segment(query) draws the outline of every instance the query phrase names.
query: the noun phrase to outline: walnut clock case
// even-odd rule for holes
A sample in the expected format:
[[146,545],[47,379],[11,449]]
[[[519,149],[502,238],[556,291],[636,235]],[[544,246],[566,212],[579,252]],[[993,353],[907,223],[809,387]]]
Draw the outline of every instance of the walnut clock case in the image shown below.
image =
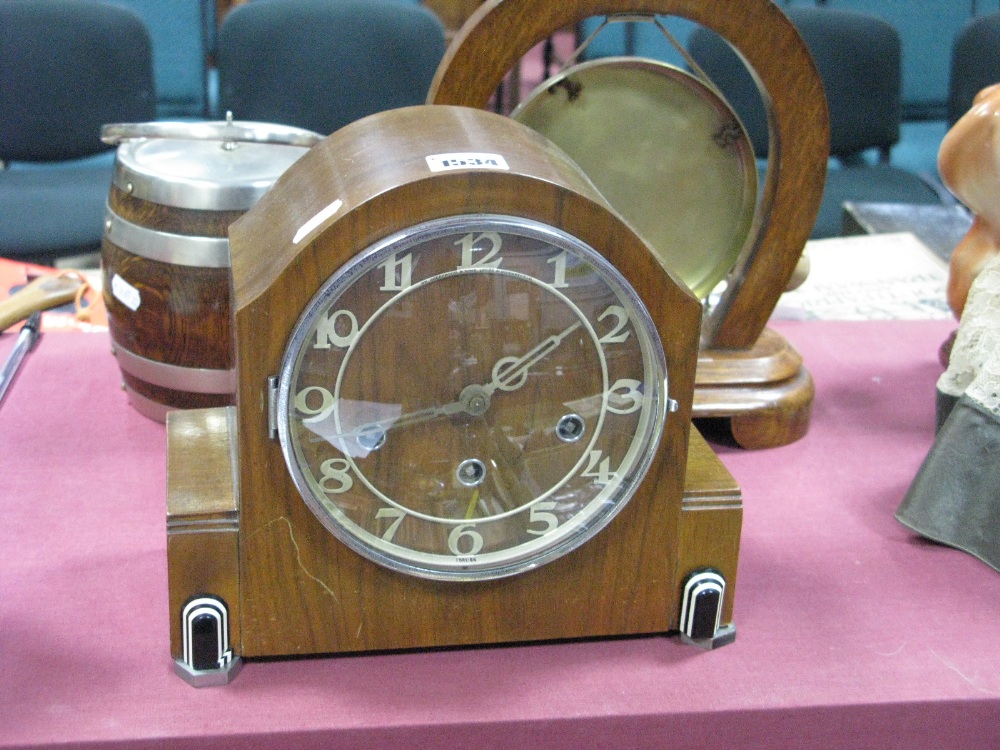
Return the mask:
[[546,139],[510,119],[463,107],[423,106],[378,114],[348,126],[311,149],[230,232],[238,388],[236,407],[170,413],[168,420],[168,545],[172,651],[179,673],[195,685],[226,683],[244,658],[519,642],[678,631],[706,648],[729,641],[741,517],[739,490],[709,448],[690,427],[701,305],[605,202],[578,168]]

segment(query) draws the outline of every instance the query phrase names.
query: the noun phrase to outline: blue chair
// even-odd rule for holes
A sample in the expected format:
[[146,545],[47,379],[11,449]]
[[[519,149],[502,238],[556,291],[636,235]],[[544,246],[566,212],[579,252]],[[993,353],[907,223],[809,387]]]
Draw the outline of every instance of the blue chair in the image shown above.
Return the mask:
[[[891,164],[891,148],[899,141],[902,115],[901,94],[901,41],[893,26],[871,15],[829,8],[792,6],[783,9],[800,32],[815,61],[826,91],[830,117],[830,154],[833,159],[827,174],[823,201],[811,237],[839,236],[842,230],[844,201],[940,205],[947,197],[931,177],[914,174]],[[721,37],[702,27],[691,32],[687,50],[722,92],[744,123],[759,158],[768,156],[768,136],[765,111],[759,91],[741,60]]]
[[234,8],[225,18],[218,33],[217,54],[220,111],[231,111],[236,119],[284,124],[328,134],[353,121],[379,111],[423,103],[445,48],[445,31],[440,21],[428,8],[394,0],[256,0]]
[[991,13],[972,20],[965,25],[954,41],[951,62],[948,105],[948,124],[952,125],[969,110],[977,93],[987,86],[1000,82],[1000,13]]
[[108,0],[113,3],[134,10],[143,20],[149,31],[152,43],[154,76],[157,95],[157,119],[201,119],[210,116],[208,73],[208,59],[213,50],[216,21],[215,0]]
[[143,21],[128,9],[89,0],[6,0],[0,3],[0,161],[0,256],[50,264],[58,257],[99,251],[103,230],[104,208],[112,179],[113,151],[100,141],[100,127],[107,123],[151,120],[155,114],[155,96],[150,39]]

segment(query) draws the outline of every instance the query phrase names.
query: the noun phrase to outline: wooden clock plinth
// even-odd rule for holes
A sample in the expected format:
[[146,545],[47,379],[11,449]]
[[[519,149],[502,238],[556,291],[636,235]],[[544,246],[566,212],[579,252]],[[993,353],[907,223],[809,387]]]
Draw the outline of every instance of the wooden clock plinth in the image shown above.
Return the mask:
[[741,447],[752,449],[775,447],[794,442],[806,434],[810,421],[814,391],[813,381],[800,356],[784,337],[767,327],[752,348],[735,350],[704,348],[699,352],[692,414],[695,419],[723,418],[729,421],[733,438]]
[[[168,565],[171,647],[177,673],[197,686],[225,684],[234,676],[248,639],[254,641],[253,623],[245,622],[239,567],[239,535],[249,533],[240,526],[240,493],[234,478],[236,437],[235,408],[228,407],[170,412],[168,416]],[[693,575],[711,570],[725,581],[715,637],[687,639],[705,648],[723,644],[733,637],[733,609],[743,502],[739,486],[698,432],[691,429],[687,454],[686,475],[675,550],[668,554],[670,567],[677,568],[676,582],[655,609],[635,622],[620,622],[610,635],[680,632],[684,585]],[[599,570],[600,561],[583,548],[561,560],[511,580],[459,585],[436,582],[418,582],[418,588],[436,588],[442,606],[455,612],[468,611],[465,601],[477,601],[488,588],[520,586],[524,592],[540,589],[531,584],[568,572],[584,580]],[[520,637],[476,638],[475,643],[551,640],[554,621],[548,606],[516,609]],[[413,636],[405,632],[408,617],[382,612],[400,643]],[[571,618],[583,628],[576,637],[594,637],[585,627],[593,613],[576,611],[570,601]],[[474,645],[459,640],[415,642],[411,646]],[[625,513],[605,533],[633,522]],[[345,623],[348,632],[363,628],[364,621]],[[288,527],[279,521],[274,530],[287,536]],[[336,582],[317,581],[317,587],[339,587]],[[626,602],[616,598],[616,609]],[[355,651],[346,643],[343,651]]]

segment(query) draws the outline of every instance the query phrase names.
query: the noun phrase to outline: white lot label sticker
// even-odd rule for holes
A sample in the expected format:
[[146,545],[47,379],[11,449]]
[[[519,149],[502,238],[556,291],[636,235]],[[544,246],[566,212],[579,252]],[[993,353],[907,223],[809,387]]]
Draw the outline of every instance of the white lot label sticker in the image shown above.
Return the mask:
[[477,153],[450,153],[426,156],[426,161],[431,172],[439,172],[473,167],[503,170],[509,170],[509,167],[503,156],[497,154]]
[[111,284],[112,295],[132,311],[137,311],[141,303],[141,296],[139,290],[124,279],[119,275],[115,274],[112,279]]

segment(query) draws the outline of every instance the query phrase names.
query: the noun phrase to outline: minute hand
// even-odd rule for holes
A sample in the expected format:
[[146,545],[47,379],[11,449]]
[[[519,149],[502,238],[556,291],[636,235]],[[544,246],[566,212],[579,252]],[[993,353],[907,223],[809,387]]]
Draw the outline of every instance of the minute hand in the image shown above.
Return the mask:
[[525,384],[529,370],[561,345],[562,341],[573,332],[582,326],[582,322],[578,321],[559,333],[547,338],[521,357],[506,357],[497,361],[492,370],[492,381],[484,386],[487,394],[492,394],[495,390],[512,391],[516,390]]

